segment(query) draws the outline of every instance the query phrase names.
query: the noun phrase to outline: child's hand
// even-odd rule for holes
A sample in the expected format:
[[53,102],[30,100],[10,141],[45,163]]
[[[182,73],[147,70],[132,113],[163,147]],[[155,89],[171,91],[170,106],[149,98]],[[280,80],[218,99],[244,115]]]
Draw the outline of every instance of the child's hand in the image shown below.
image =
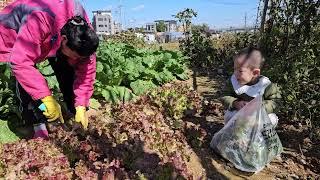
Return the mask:
[[245,105],[249,102],[243,101],[234,101],[233,106],[235,108],[238,110],[242,109],[244,106],[247,106]]

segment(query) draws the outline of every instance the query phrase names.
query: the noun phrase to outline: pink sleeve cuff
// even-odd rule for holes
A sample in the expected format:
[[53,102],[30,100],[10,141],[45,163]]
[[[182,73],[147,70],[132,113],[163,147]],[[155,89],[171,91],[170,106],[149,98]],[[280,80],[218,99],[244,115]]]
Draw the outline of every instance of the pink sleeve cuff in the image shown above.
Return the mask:
[[88,107],[89,107],[90,103],[89,105],[89,102],[86,102],[82,101],[84,102],[77,102],[75,103],[75,107],[81,106]]
[[35,100],[39,100],[44,98],[45,97],[50,96],[53,94],[49,91],[44,92],[31,94],[29,95]]

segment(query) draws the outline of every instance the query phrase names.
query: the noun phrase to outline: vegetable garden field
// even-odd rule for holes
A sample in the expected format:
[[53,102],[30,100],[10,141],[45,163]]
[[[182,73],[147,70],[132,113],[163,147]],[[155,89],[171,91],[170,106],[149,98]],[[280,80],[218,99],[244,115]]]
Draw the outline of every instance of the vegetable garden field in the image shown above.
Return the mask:
[[[261,8],[261,29],[256,32],[232,33],[223,34],[218,38],[212,38],[202,27],[192,28],[191,17],[198,15],[193,10],[187,9],[176,16],[189,32],[185,32],[186,37],[179,42],[179,49],[168,47],[141,45],[137,39],[111,39],[101,42],[97,52],[97,74],[94,94],[90,102],[88,130],[84,130],[67,115],[59,88],[48,61],[36,66],[45,77],[56,99],[60,100],[66,120],[65,124],[55,123],[48,123],[49,140],[32,139],[32,125],[21,120],[15,90],[15,81],[8,64],[0,64],[0,179],[101,179],[105,180],[120,179],[157,179],[161,180],[174,179],[303,179],[315,180],[320,178],[320,125],[319,121],[320,87],[320,30],[319,1],[276,1],[270,0],[266,7]],[[266,56],[266,64],[262,72],[281,87],[282,95],[281,103],[278,109],[279,121],[276,129],[283,146],[283,152],[261,171],[256,173],[247,173],[237,170],[234,166],[209,147],[212,136],[224,127],[224,109],[219,99],[226,82],[232,73],[234,54],[249,46],[259,46]]]

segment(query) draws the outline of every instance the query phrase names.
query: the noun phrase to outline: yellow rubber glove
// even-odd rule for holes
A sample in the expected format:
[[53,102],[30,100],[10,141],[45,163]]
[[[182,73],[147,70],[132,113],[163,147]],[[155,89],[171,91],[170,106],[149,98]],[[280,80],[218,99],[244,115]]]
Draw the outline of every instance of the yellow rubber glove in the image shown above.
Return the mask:
[[76,106],[76,110],[75,121],[82,124],[83,128],[86,130],[88,126],[88,118],[86,114],[86,107],[82,106],[78,106],[77,108]]
[[48,96],[40,100],[44,103],[45,107],[46,105],[46,109],[43,113],[46,118],[48,118],[48,122],[51,122],[59,119],[63,124],[64,122],[64,120],[62,114],[61,107],[55,99],[51,96]]

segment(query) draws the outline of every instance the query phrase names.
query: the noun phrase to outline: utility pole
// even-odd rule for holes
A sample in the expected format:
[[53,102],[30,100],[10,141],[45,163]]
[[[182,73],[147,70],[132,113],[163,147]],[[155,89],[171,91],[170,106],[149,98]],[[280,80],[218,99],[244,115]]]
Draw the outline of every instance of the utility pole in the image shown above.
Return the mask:
[[119,20],[122,27],[123,30],[125,28],[122,19],[123,21],[122,16],[122,9],[123,5],[122,4],[122,0],[119,0],[119,4],[118,9],[119,7],[119,17],[120,15]]
[[244,26],[246,32],[247,30],[247,12],[245,12],[245,25]]

